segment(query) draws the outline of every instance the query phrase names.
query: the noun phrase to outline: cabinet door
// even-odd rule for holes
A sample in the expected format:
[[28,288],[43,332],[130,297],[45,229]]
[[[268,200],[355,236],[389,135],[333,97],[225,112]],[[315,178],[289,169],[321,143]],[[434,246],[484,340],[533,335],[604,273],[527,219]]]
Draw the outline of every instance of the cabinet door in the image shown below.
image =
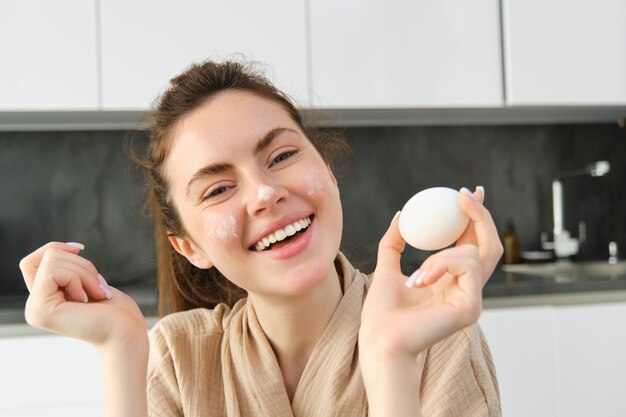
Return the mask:
[[560,394],[558,417],[586,417],[590,416],[621,417],[626,416],[626,396],[624,392],[626,386],[626,303],[582,306],[560,307],[557,311],[557,321],[558,337],[556,378]]
[[626,15],[626,2],[621,0],[572,1],[568,0],[502,0],[503,6],[504,45],[505,55],[507,102],[513,105],[605,105],[626,104]]
[[235,52],[266,64],[267,72],[279,87],[294,97],[299,104],[307,103],[306,25],[304,0],[274,0],[264,1],[242,0],[217,2],[205,0],[193,0],[182,2],[167,0],[142,0],[129,2],[122,0],[101,0],[102,36],[103,106],[105,110],[142,110],[148,108],[152,102],[167,85],[170,78],[182,71],[193,62],[199,62],[209,58],[236,57]]
[[317,0],[311,2],[312,91],[323,107],[340,108],[367,108],[499,106],[503,105],[501,67],[499,13],[498,0],[479,0],[471,1],[405,0],[390,2],[380,0],[360,1],[347,1]]
[[95,0],[21,0],[17,1],[0,1],[0,111],[57,110],[95,110],[98,106],[98,95],[96,37],[96,11]]
[[0,338],[0,415],[22,416],[31,415],[63,415],[68,416],[77,415],[88,410],[95,411],[101,406],[103,391],[97,350],[87,343],[60,336],[30,336],[11,338]]
[[492,352],[500,387],[503,415],[509,417],[545,416],[553,417],[556,407],[556,401],[554,381],[554,352],[553,309],[549,307],[530,307],[526,308],[490,309],[482,312],[480,323]]

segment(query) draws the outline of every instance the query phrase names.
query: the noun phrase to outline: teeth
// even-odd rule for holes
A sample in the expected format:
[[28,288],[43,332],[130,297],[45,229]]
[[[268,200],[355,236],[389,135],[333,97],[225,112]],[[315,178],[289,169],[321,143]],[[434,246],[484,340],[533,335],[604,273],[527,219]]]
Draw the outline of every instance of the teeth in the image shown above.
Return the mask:
[[288,225],[284,229],[280,229],[274,232],[263,238],[258,242],[254,246],[257,251],[261,251],[268,247],[275,242],[285,240],[288,236],[292,236],[297,232],[306,228],[311,224],[310,218],[305,218]]

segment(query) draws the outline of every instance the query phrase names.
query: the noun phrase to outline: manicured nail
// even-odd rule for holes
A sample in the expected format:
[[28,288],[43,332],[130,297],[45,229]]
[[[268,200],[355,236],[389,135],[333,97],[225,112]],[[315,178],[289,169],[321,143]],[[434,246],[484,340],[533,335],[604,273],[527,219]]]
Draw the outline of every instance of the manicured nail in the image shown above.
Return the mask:
[[88,297],[85,291],[84,290],[83,288],[82,292],[83,290],[83,302],[86,303],[88,302]]
[[98,277],[99,284],[99,288],[100,288],[107,299],[111,299],[112,298],[112,294],[110,290],[106,281],[101,274],[98,274],[97,279]]
[[418,269],[409,277],[405,283],[405,285],[408,289],[409,288],[413,287],[414,284],[418,274],[419,274],[420,270]]
[[400,214],[402,212],[398,211],[397,211],[392,220],[392,222],[396,220]]
[[112,298],[112,294],[108,287],[101,284],[100,283],[99,287],[107,299],[111,299]]
[[80,250],[84,250],[85,246],[83,244],[76,242],[66,242],[66,244],[72,247],[76,248]]
[[422,285],[426,276],[428,272],[428,270],[422,270],[422,271],[415,281],[415,285]]
[[427,272],[427,270],[422,270],[421,268],[417,270],[406,280],[405,285],[409,288],[413,287],[415,285],[420,285],[423,281],[424,277]]
[[465,195],[475,201],[476,201],[476,199],[474,195],[472,194],[470,190],[464,187],[463,187],[458,191],[461,193]]
[[485,194],[484,187],[482,186],[477,186],[476,189],[477,192],[478,190],[481,194],[482,196],[484,201]]

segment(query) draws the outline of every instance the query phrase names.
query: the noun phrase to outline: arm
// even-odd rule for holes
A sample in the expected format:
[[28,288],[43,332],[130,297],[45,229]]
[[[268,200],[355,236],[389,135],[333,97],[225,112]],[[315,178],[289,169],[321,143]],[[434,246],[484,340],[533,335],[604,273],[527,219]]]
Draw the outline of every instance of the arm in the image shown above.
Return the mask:
[[148,354],[148,343],[147,338],[128,345],[109,346],[101,351],[101,369],[103,377],[104,397],[102,413],[102,417],[113,417],[118,416],[139,417],[148,416],[147,405],[147,389],[146,385]]
[[31,326],[88,342],[100,351],[105,390],[103,416],[147,416],[146,392],[146,376],[148,348],[147,330],[143,315],[132,298],[108,285],[92,263],[77,254],[83,249],[82,245],[50,242],[21,260],[20,267],[30,294],[26,303],[25,318]]
[[472,220],[456,247],[443,250],[429,257],[411,279],[401,274],[400,259],[405,243],[399,233],[397,214],[379,245],[378,260],[371,287],[363,307],[361,328],[359,335],[359,360],[372,416],[421,416],[420,381],[423,370],[417,358],[423,357],[431,346],[477,321],[482,307],[481,289],[491,273],[502,253],[499,238],[488,211],[479,203],[478,198],[482,198],[482,191],[472,196],[465,195],[460,199],[461,206]]
[[364,355],[359,358],[369,405],[369,415],[373,417],[382,416],[388,416],[401,417],[405,416],[418,417],[422,416],[420,396],[420,382],[422,371],[421,367],[414,358],[407,357],[401,358],[397,357],[393,358],[381,353],[379,354],[373,353]]

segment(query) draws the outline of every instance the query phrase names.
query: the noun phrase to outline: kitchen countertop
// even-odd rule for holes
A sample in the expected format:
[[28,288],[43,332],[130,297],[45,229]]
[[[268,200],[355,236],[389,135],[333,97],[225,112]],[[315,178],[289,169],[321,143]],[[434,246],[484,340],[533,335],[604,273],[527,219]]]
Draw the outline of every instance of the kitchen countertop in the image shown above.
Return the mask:
[[[579,279],[567,279],[560,277],[547,278],[503,271],[498,267],[483,290],[483,308],[494,308],[517,307],[539,305],[566,305],[626,301],[626,276]],[[17,328],[21,327],[31,328],[25,324],[23,312],[27,294],[23,293],[0,294],[0,327],[8,325],[14,330],[8,333],[22,332]],[[144,285],[118,288],[125,292],[135,299],[145,316],[153,321],[157,314],[157,295],[155,287]],[[23,330],[31,335],[34,332]],[[0,328],[0,337],[4,334]]]

